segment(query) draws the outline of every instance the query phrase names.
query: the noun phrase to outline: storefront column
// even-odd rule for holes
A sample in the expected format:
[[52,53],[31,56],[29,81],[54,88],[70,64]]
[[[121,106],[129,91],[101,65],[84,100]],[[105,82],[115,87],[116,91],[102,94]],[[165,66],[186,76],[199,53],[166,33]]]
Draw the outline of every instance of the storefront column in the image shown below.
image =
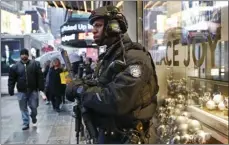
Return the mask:
[[[223,41],[224,45],[224,55],[223,53],[224,57],[223,55],[224,59],[224,69],[225,75],[224,73],[225,77],[224,75],[225,80],[228,80],[229,77],[227,76],[229,75],[228,70],[229,72],[228,67],[228,48],[229,50],[228,45],[228,5],[224,7],[222,7],[221,12],[221,40]],[[225,2],[222,3],[229,3],[225,1]]]
[[[221,40],[224,41],[228,41],[228,6],[223,6],[225,7],[221,7]],[[225,1],[224,3],[229,3]]]
[[139,0],[137,2],[137,42],[141,44],[142,44],[144,43],[143,38],[143,1]]
[[228,60],[228,48],[229,50],[228,45],[228,41],[224,43],[224,47],[225,45],[224,50],[224,57],[223,55],[224,59],[224,65],[225,63],[224,68],[224,73],[225,71],[224,75],[226,76],[224,76],[225,80],[228,80],[229,79],[229,75],[228,70],[229,72],[228,67],[229,67],[228,64],[229,63]]
[[128,22],[128,31],[127,31],[130,37],[133,42],[137,42],[137,18],[136,20],[137,14],[136,10],[137,8],[137,2],[135,1],[125,1],[123,5],[123,12]]

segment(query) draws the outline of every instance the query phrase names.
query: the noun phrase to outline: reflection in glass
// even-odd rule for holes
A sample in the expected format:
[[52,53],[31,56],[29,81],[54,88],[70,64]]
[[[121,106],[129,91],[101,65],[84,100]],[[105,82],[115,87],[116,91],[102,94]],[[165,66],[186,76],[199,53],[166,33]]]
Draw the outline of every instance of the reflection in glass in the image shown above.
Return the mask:
[[2,54],[1,59],[1,73],[3,74],[7,74],[9,71],[10,66],[11,66],[16,63],[16,62],[20,60],[20,52],[21,46],[20,41],[1,41],[1,56]]

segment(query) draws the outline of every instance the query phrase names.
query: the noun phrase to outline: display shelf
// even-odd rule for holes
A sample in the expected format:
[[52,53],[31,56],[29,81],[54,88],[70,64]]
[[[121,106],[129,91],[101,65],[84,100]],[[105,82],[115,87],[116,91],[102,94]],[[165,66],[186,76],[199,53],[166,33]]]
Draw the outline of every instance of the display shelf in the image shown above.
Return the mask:
[[192,80],[203,81],[211,83],[216,84],[220,86],[227,86],[225,87],[229,86],[229,82],[227,81],[220,80],[214,79],[201,78],[192,76],[187,76]]
[[187,111],[189,111],[191,113],[192,117],[200,121],[205,126],[202,128],[211,133],[212,137],[213,137],[218,140],[224,143],[228,143],[228,120],[224,119],[223,119],[212,114],[201,109],[196,106],[189,106],[187,107]]
[[225,120],[228,120],[229,119],[227,114],[226,116],[227,113],[224,112],[229,110],[221,111],[217,109],[218,110],[210,110],[205,107],[204,107],[200,109],[202,109],[202,110],[207,112],[211,114],[219,117]]
[[203,123],[202,122],[202,127],[204,131],[210,133],[212,137],[219,141],[220,142],[224,144],[228,144],[228,136],[225,135],[221,133],[209,126]]

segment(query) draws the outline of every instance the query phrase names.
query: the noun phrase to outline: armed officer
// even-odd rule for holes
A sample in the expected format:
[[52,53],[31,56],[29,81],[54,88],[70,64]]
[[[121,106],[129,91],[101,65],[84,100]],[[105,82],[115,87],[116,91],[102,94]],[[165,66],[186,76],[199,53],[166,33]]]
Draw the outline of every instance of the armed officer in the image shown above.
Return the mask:
[[157,100],[156,96],[159,90],[155,68],[153,61],[148,51],[140,44],[132,42],[127,33],[128,25],[125,17],[116,6],[105,6],[97,9],[92,12],[89,18],[89,22],[93,27],[94,40],[97,45],[100,46],[106,45],[106,51],[99,56],[99,62],[95,80],[88,81],[84,81],[84,83],[75,85],[68,85],[66,92],[66,95],[69,100],[73,100],[75,88],[84,87],[84,91],[81,95],[83,106],[89,110],[96,125],[99,130],[98,143],[149,143],[145,140],[149,135],[150,121],[155,111]]

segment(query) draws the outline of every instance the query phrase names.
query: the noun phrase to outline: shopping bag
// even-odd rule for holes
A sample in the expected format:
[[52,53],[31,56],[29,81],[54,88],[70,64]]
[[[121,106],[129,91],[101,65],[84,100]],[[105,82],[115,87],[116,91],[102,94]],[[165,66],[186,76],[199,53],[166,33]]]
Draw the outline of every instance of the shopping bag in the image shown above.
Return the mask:
[[61,84],[67,84],[68,80],[67,81],[69,73],[66,71],[65,71],[61,73],[60,72]]
[[40,91],[39,93],[42,99],[45,100],[47,99],[47,97],[43,91]]

